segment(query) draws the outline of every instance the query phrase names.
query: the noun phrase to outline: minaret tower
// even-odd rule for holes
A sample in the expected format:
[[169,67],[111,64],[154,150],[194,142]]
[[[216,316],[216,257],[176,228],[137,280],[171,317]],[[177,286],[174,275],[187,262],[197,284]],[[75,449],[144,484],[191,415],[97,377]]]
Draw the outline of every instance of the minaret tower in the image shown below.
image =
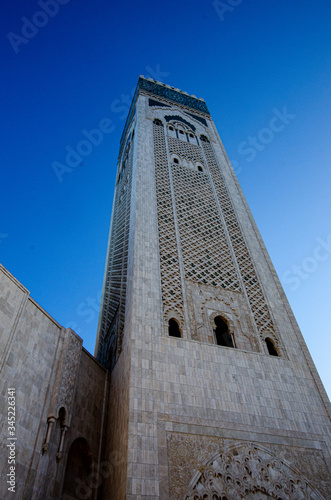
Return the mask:
[[315,499],[330,498],[331,435],[330,404],[304,341],[204,100],[154,80],[140,77],[121,140],[96,351],[97,359],[111,371],[110,396],[104,460],[117,453],[119,464],[103,486],[102,499],[256,499]]

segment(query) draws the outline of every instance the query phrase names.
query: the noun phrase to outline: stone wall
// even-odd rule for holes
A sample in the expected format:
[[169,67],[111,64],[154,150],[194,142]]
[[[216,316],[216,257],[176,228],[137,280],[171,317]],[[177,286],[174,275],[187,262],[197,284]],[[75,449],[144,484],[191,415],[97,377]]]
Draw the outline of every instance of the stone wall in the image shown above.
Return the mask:
[[[102,430],[106,400],[105,396],[106,372],[82,347],[82,340],[72,330],[63,328],[30,297],[28,291],[1,265],[0,281],[1,397],[0,406],[2,414],[1,418],[4,423],[1,429],[1,498],[7,498],[9,493],[5,478],[9,471],[7,442],[15,442],[15,491],[18,498],[34,499],[59,498],[61,492],[69,446],[78,437],[84,437],[89,444],[95,469],[100,461]],[[16,440],[10,441],[7,423],[8,388],[15,388],[15,436]],[[63,441],[61,450],[61,434],[63,434]],[[48,427],[50,432],[46,439]]]

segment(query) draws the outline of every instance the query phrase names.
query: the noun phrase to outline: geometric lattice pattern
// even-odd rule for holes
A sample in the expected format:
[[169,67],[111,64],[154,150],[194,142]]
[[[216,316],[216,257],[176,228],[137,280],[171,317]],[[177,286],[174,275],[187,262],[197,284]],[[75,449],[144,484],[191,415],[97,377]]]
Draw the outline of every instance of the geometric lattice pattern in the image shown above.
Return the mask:
[[133,145],[128,141],[120,168],[116,189],[113,218],[107,267],[105,293],[103,302],[102,319],[102,323],[100,333],[99,346],[97,358],[104,366],[111,369],[115,361],[116,355],[120,353],[122,349],[122,341],[124,325],[127,276],[127,269],[131,194],[132,165],[133,157]]
[[[172,173],[176,204],[176,210],[180,234],[180,241],[185,271],[185,277],[194,281],[235,291],[240,291],[240,285],[221,219],[219,215],[209,178],[205,173],[193,170],[180,164],[172,164]],[[178,139],[170,138],[169,151],[181,157],[193,161],[203,161],[199,147],[182,141]]]
[[263,338],[267,335],[272,337],[276,344],[279,344],[279,340],[275,334],[275,328],[267,305],[252,261],[242,234],[231,200],[222,175],[217,164],[213,149],[209,142],[202,142],[203,147],[216,190],[231,241],[251,308],[258,331]]
[[176,237],[176,233],[171,192],[167,154],[165,138],[164,127],[154,121],[153,129],[156,182],[158,223],[161,277],[162,289],[162,298],[165,318],[169,319],[169,313],[175,311],[182,328],[184,325],[184,318],[182,288]]
[[201,149],[199,146],[192,143],[185,142],[176,138],[168,137],[168,145],[170,153],[174,153],[180,156],[184,157],[188,160],[195,162],[197,161],[203,163],[204,159]]

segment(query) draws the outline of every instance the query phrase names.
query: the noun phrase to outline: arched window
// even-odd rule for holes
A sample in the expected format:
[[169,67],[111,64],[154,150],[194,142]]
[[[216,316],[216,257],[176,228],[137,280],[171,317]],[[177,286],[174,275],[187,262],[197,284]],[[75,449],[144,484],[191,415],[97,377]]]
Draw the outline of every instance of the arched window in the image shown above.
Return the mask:
[[176,158],[174,158],[173,161],[173,163],[178,164],[179,164],[179,160]]
[[203,168],[199,165],[198,166],[198,171],[203,172]]
[[202,135],[201,136],[201,141],[206,142],[208,143],[209,141],[206,136]]
[[155,119],[153,123],[156,125],[158,125],[162,126],[163,125],[161,121],[162,120],[156,119]]
[[177,132],[174,126],[175,125],[169,124],[167,126],[167,135],[173,138],[177,138]]
[[174,318],[170,318],[168,323],[169,325],[168,332],[169,330],[169,336],[171,336],[179,338],[181,337],[181,334],[178,321]]
[[230,333],[229,332],[228,326],[227,324],[221,316],[217,316],[214,320],[216,327],[214,331],[215,332],[215,336],[216,344],[220,346],[234,347],[233,339]]
[[266,338],[265,340],[267,347],[269,355],[276,356],[278,356],[278,353],[271,339],[270,338]]
[[188,132],[188,142],[195,144],[197,143],[197,140],[195,136],[192,132]]
[[61,428],[66,422],[66,409],[63,407],[62,406],[59,410],[59,421]]

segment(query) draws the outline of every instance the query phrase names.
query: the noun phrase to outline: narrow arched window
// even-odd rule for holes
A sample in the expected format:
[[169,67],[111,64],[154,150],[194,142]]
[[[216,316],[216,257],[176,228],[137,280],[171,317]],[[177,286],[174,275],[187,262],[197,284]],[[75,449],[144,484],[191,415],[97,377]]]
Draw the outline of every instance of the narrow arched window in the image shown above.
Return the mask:
[[270,338],[266,338],[265,340],[267,347],[269,355],[276,356],[278,356],[278,353],[271,339]]
[[198,166],[198,171],[203,172],[203,168],[199,165]]
[[201,137],[201,141],[206,142],[208,143],[209,141],[206,136],[202,135]]
[[158,125],[162,126],[162,124],[161,120],[157,119],[155,119],[153,123],[156,125]]
[[179,164],[179,160],[176,158],[174,158],[173,161],[174,163]]
[[221,316],[217,316],[214,320],[216,327],[214,331],[215,333],[215,338],[217,345],[222,346],[230,347],[234,347],[233,339],[229,331],[227,323],[225,322]]
[[181,337],[181,334],[178,321],[176,319],[172,318],[170,318],[168,323],[169,325],[169,330],[168,328],[169,334],[169,336],[171,336],[179,338]]
[[59,418],[60,426],[63,427],[61,426],[65,425],[66,421],[66,409],[63,407],[61,407],[59,411]]

